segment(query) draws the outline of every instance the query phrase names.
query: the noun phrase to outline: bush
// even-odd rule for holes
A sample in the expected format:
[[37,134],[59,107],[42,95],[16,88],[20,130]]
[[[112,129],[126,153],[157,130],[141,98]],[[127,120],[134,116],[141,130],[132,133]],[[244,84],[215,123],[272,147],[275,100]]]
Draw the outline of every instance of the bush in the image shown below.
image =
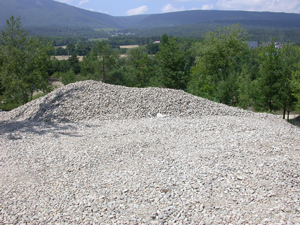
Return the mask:
[[65,85],[76,82],[76,76],[73,70],[71,68],[68,72],[64,73],[60,73],[61,77],[61,82]]

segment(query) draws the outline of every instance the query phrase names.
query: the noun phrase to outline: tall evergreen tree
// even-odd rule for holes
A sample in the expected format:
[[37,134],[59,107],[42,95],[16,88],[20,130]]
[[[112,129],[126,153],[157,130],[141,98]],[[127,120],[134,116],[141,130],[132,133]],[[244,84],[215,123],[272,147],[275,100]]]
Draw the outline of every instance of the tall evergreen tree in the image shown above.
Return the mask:
[[74,43],[68,43],[66,47],[66,52],[67,50],[68,55],[72,55],[73,53],[74,51],[75,53],[76,47]]
[[77,54],[74,52],[76,51],[74,51],[71,56],[68,60],[72,69],[76,75],[77,74],[80,72],[80,64]]
[[284,110],[283,111],[283,119],[285,119],[285,114],[291,112],[295,107],[295,103],[296,99],[292,93],[291,81],[293,72],[297,70],[296,69],[295,65],[299,60],[296,53],[295,47],[290,44],[285,44],[280,50],[281,58],[281,62],[282,76],[280,80],[279,99],[279,107]]
[[283,76],[282,65],[280,50],[275,47],[275,43],[273,40],[272,43],[264,48],[265,50],[261,56],[261,64],[259,82],[262,96],[261,97],[262,104],[264,107],[264,111],[268,111],[272,112],[276,110],[280,109],[280,95],[279,93],[281,88],[281,84],[280,80],[281,80]]
[[97,71],[97,75],[98,79],[104,82],[106,82],[108,79],[109,81],[110,72],[115,68],[117,64],[117,60],[118,56],[116,52],[111,52],[109,45],[107,41],[102,41],[98,43],[97,46],[96,50],[99,62],[98,65]]
[[88,78],[88,79],[92,79],[96,71],[97,65],[98,67],[98,63],[97,54],[96,56],[95,52],[93,48],[88,55],[84,57],[80,65],[81,67],[81,75]]
[[181,89],[186,89],[189,78],[189,73],[185,69],[186,57],[185,53],[180,51],[178,44],[175,38],[169,37],[166,34],[162,36],[162,41],[160,47],[160,51],[156,55],[156,60],[162,73],[162,81],[164,86],[168,88]]
[[291,81],[291,87],[293,92],[292,93],[296,100],[295,101],[295,107],[300,113],[300,63],[298,63],[297,66],[297,70],[293,73]]
[[47,67],[48,67],[50,60],[49,51],[53,49],[52,44],[42,42],[37,38],[27,38],[27,35],[22,28],[20,17],[16,19],[12,15],[9,20],[6,20],[5,30],[2,30],[0,38],[0,52],[2,65],[0,69],[0,76],[1,84],[5,89],[2,100],[7,103],[14,103],[16,106],[27,102],[32,99],[33,92],[39,90],[44,91],[49,91]]
[[[295,105],[294,105],[297,111],[298,110],[300,113],[300,61],[298,61],[295,65],[295,71],[292,72],[291,80],[291,84],[292,94],[295,98]],[[300,53],[300,48],[298,47],[297,46],[296,51],[297,55],[299,55]]]
[[142,46],[137,48],[129,49],[127,50],[126,64],[123,68],[125,83],[126,86],[135,87],[144,87],[148,85],[149,81],[152,76],[153,67],[152,67],[150,58],[149,58],[146,47]]

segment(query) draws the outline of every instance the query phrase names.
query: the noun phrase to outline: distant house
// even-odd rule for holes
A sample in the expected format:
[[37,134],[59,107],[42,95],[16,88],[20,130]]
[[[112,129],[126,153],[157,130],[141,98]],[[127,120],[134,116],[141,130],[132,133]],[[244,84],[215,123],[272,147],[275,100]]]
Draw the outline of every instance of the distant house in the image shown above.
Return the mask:
[[248,44],[250,49],[253,49],[258,47],[259,46],[259,42],[257,41],[247,41]]
[[[274,42],[275,48],[282,48],[283,47],[283,43],[279,42],[275,42],[275,44]],[[266,42],[268,43],[263,43],[262,46],[268,46],[272,44],[272,42]]]
[[160,44],[160,41],[154,41],[153,44]]
[[275,48],[282,48],[283,46],[284,45],[280,42],[275,42]]

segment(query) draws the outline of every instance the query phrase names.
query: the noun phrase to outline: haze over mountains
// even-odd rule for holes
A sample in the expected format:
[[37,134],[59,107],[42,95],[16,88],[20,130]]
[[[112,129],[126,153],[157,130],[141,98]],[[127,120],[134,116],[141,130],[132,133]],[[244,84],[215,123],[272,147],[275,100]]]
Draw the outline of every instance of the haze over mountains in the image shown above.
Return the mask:
[[228,24],[233,24],[238,23],[250,26],[263,26],[277,28],[300,28],[300,14],[261,12],[231,11],[205,10],[199,10],[187,11],[159,14],[118,17],[111,16],[103,13],[94,12],[78,8],[51,0],[0,0],[0,28],[4,25],[6,20],[12,15],[16,16],[21,16],[22,24],[26,26],[88,26],[92,28],[113,28],[118,29],[139,28],[143,29],[161,27],[168,27],[189,24],[207,23]]

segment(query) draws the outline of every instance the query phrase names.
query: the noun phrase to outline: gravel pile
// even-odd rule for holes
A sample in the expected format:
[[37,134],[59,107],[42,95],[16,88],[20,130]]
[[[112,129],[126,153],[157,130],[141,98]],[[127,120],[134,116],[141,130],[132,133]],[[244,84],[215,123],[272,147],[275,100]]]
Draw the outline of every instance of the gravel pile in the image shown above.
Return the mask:
[[0,113],[0,224],[182,224],[300,224],[300,129],[273,116],[265,114],[258,114],[215,103],[189,95],[181,91],[155,88],[140,89],[123,87],[88,81],[69,85],[53,92],[46,96],[8,113]]
[[[194,117],[214,115],[226,115],[243,117],[248,116],[253,116],[254,113],[236,108],[229,107],[225,105],[216,103],[208,100],[191,95],[180,90],[176,90],[159,88],[131,88],[103,83],[94,81],[85,81],[71,84],[58,89],[43,97],[31,102],[8,113],[6,119],[15,119],[22,120],[27,119],[37,121],[41,121],[54,122],[52,121],[74,122],[93,119],[128,119],[149,118],[157,116],[190,116]],[[262,117],[273,117],[266,114],[258,114]]]

